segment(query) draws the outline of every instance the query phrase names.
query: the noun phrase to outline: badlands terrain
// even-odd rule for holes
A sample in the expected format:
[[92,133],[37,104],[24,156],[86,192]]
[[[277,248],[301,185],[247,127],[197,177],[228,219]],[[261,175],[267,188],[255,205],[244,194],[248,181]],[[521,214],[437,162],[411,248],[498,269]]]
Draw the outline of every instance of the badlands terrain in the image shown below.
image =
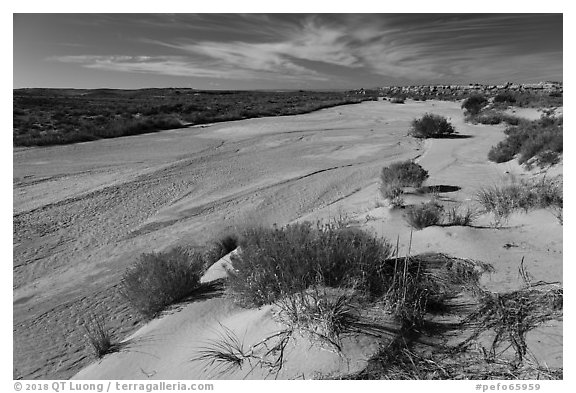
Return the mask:
[[[332,108],[303,115],[243,120],[63,146],[14,149],[13,197],[14,231],[13,259],[14,295],[14,378],[154,379],[263,378],[265,373],[240,371],[227,375],[217,375],[191,359],[222,324],[252,342],[277,329],[268,307],[250,310],[240,308],[227,298],[218,297],[190,303],[145,325],[116,291],[124,270],[144,252],[160,251],[177,245],[202,246],[227,230],[251,224],[267,225],[322,220],[344,215],[354,225],[398,243],[400,253],[440,252],[491,263],[496,271],[482,276],[482,287],[498,293],[517,289],[523,284],[517,273],[520,261],[537,280],[562,283],[562,227],[550,210],[514,214],[502,228],[492,228],[490,215],[481,216],[473,227],[433,226],[412,233],[400,210],[386,207],[379,192],[379,176],[383,167],[400,160],[414,160],[430,173],[425,185],[444,186],[438,198],[445,202],[472,203],[478,188],[498,184],[513,176],[520,179],[541,175],[539,168],[529,172],[514,161],[498,164],[487,161],[488,150],[504,138],[504,126],[466,124],[460,102],[409,101],[402,105],[379,100]],[[294,348],[280,378],[304,378],[357,371],[376,346],[374,340],[350,342],[347,361],[328,351]],[[86,342],[84,325],[94,316],[102,316],[119,340],[132,335],[134,346],[94,362]],[[528,341],[541,364],[562,368],[562,325],[553,323],[532,332]],[[460,138],[419,140],[406,135],[412,120],[428,113],[446,116],[458,131]],[[515,115],[536,119],[542,114],[534,109],[518,110]],[[216,263],[204,279],[221,277],[225,272]],[[430,199],[426,195],[406,195],[406,205]],[[561,164],[550,169],[549,176],[563,173]]]

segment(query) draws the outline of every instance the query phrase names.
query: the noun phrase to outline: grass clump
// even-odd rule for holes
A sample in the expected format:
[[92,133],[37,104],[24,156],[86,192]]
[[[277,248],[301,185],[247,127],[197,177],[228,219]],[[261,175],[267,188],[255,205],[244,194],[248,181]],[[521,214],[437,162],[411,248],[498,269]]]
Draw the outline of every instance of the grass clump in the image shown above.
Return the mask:
[[563,196],[562,181],[557,179],[548,179],[544,177],[542,179],[534,181],[514,181],[509,184],[498,186],[496,185],[480,189],[475,197],[486,213],[493,213],[496,226],[499,226],[503,220],[507,220],[512,213],[518,211],[522,211],[527,212],[534,209],[545,208],[551,208],[556,211],[563,209]]
[[444,210],[442,206],[433,201],[432,201],[416,206],[410,206],[407,210],[404,216],[407,223],[413,228],[417,230],[423,229],[427,227],[440,224],[442,220]]
[[92,316],[91,318],[84,326],[86,333],[86,338],[91,349],[94,355],[99,360],[107,354],[118,351],[119,345],[114,342],[111,331],[105,325],[103,318]]
[[478,210],[470,206],[463,208],[460,206],[454,206],[446,210],[444,220],[444,225],[449,226],[468,226],[472,225],[479,215]]
[[541,167],[558,162],[559,156],[563,151],[563,122],[562,118],[543,117],[537,121],[528,122],[524,121],[515,126],[508,127],[505,131],[506,139],[500,142],[489,151],[488,156],[489,160],[498,163],[510,161],[516,156],[518,156],[518,163],[530,166],[530,162],[533,158]]
[[544,323],[555,320],[560,322],[563,318],[563,288],[557,283],[550,283],[542,281],[533,282],[533,278],[524,267],[524,257],[519,267],[519,274],[525,284],[518,290],[502,294],[484,291],[480,300],[480,307],[468,316],[463,323],[473,329],[473,333],[459,347],[464,347],[486,332],[492,332],[494,337],[489,351],[484,351],[488,361],[494,361],[498,354],[503,354],[507,349],[512,347],[514,351],[514,364],[523,364],[528,352],[528,346],[526,341],[527,333]]
[[460,205],[456,206],[452,206],[446,210],[443,206],[433,200],[423,204],[409,207],[404,216],[407,223],[414,229],[419,230],[431,226],[439,225],[444,226],[468,226],[472,225],[479,215],[478,211],[475,207],[469,206],[464,207]]
[[440,253],[425,253],[413,256],[397,257],[389,261],[391,266],[388,290],[383,298],[386,308],[401,325],[402,329],[411,329],[424,326],[426,313],[447,313],[451,307],[448,301],[464,291],[475,294],[479,292],[479,279],[482,274],[493,271],[492,266],[488,264],[466,259],[456,258]]
[[204,259],[200,253],[187,251],[178,247],[165,252],[142,254],[137,262],[126,271],[122,278],[120,292],[136,310],[146,318],[152,318],[167,306],[188,296],[199,287],[201,276],[204,270]]
[[502,347],[513,347],[516,362],[521,363],[527,355],[528,347],[526,341],[527,333],[544,323],[551,320],[561,320],[563,313],[563,289],[556,285],[541,284],[529,286],[513,292],[503,294],[486,292],[481,299],[480,308],[466,319],[466,324],[475,328],[474,334],[462,344],[464,345],[475,339],[482,333],[493,329],[495,336],[487,355],[493,358],[500,352],[504,351]]
[[278,319],[292,330],[298,332],[323,346],[335,349],[341,351],[341,340],[345,335],[359,331],[361,327],[361,317],[360,306],[354,291],[315,286],[307,290],[290,295],[276,303],[279,307]]
[[240,234],[240,253],[231,258],[233,267],[228,282],[228,287],[236,300],[246,305],[259,306],[272,303],[286,296],[307,290],[313,285],[321,284],[328,287],[353,287],[372,296],[381,295],[385,290],[385,279],[383,265],[392,252],[392,247],[386,240],[375,237],[359,230],[332,224],[314,226],[310,223],[299,223],[280,228],[248,228]]
[[427,113],[422,118],[413,120],[411,126],[410,135],[417,138],[440,138],[449,136],[455,133],[455,129],[451,123],[443,116]]

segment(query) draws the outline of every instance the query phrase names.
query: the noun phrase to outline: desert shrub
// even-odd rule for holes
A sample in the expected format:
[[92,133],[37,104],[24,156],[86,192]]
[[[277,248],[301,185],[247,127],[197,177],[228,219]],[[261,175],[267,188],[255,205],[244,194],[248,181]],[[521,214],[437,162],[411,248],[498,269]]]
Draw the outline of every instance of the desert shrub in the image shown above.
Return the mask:
[[550,155],[544,155],[549,152],[558,154],[563,152],[563,123],[561,118],[557,119],[548,117],[544,117],[538,120],[530,122],[523,121],[516,126],[509,127],[505,130],[506,138],[490,149],[488,156],[489,160],[499,163],[509,161],[517,155],[519,164],[525,164],[534,157],[539,158],[544,154],[543,164],[547,166],[554,157]]
[[520,122],[520,118],[513,116],[500,112],[493,110],[485,110],[475,115],[467,115],[465,119],[466,121],[471,122],[475,124],[479,123],[481,124],[494,125],[502,123],[506,123],[510,125],[518,125]]
[[462,107],[467,113],[471,115],[475,115],[479,113],[482,109],[482,108],[488,104],[488,101],[486,97],[479,95],[473,95],[468,98],[462,103]]
[[383,197],[387,199],[392,200],[396,198],[401,197],[403,193],[403,187],[399,184],[398,180],[390,183],[382,183],[380,187],[380,190]]
[[490,161],[498,163],[507,162],[513,159],[517,152],[513,145],[507,141],[501,141],[495,146],[490,149],[488,153],[488,158]]
[[429,176],[428,172],[420,165],[412,161],[408,160],[407,161],[397,162],[383,168],[381,174],[381,180],[383,184],[389,184],[396,185],[400,187],[420,187],[422,184]]
[[536,156],[537,161],[539,166],[543,167],[548,166],[552,166],[558,164],[560,161],[560,155],[558,152],[552,151],[540,151]]
[[432,201],[416,206],[410,206],[407,210],[404,217],[407,223],[416,230],[420,230],[429,226],[437,225],[441,223],[443,211],[443,207],[434,201]]
[[280,228],[267,228],[259,227],[245,229],[240,235],[240,253],[232,257],[233,269],[230,273],[228,287],[236,300],[243,304],[259,306],[273,302],[288,295],[306,290],[311,286],[320,284],[330,287],[342,287],[351,286],[372,296],[377,296],[385,290],[385,280],[383,268],[385,261],[392,253],[392,247],[386,240],[378,238],[356,229],[333,225],[318,225],[314,227],[309,223],[299,223]]
[[494,102],[497,103],[503,103],[512,104],[516,102],[516,98],[515,97],[512,93],[508,92],[502,92],[497,94],[494,98]]
[[142,254],[137,262],[126,270],[122,278],[120,292],[138,312],[147,318],[153,317],[167,306],[184,298],[194,292],[199,286],[204,267],[204,259],[200,253],[189,251],[177,247],[166,252]]
[[425,114],[422,118],[412,120],[411,126],[410,135],[419,138],[439,138],[451,135],[455,133],[455,130],[451,123],[443,116],[432,114]]
[[422,184],[429,176],[428,172],[424,169],[420,165],[409,160],[401,162],[397,162],[387,167],[384,167],[381,173],[381,182],[380,191],[383,197],[389,200],[393,206],[398,207],[402,206],[404,202],[402,196],[404,192],[403,187],[420,187]]
[[540,108],[551,107],[557,107],[563,105],[563,98],[561,92],[554,92],[550,93],[540,92],[522,91],[518,91],[514,93],[515,100],[516,98],[515,106],[522,107]]
[[519,152],[518,162],[521,164],[526,164],[532,157],[540,157],[540,154],[545,152],[562,153],[563,149],[563,133],[561,128],[547,128],[549,129],[543,130],[539,133],[532,133],[525,139]]
[[395,96],[397,97],[392,97],[390,100],[391,103],[400,104],[404,104],[405,102],[405,97],[399,96]]
[[562,209],[563,205],[563,198],[562,181],[551,179],[543,178],[536,181],[528,181],[514,182],[499,186],[496,185],[480,189],[477,193],[477,200],[483,208],[485,213],[493,213],[495,220],[495,225],[498,226],[502,221],[507,219],[514,211],[522,211],[527,212],[534,209],[543,208],[551,208],[554,210]]
[[380,191],[383,197],[389,200],[392,206],[396,207],[400,207],[404,205],[404,200],[402,196],[404,192],[403,188],[398,181],[395,181],[391,183],[382,183],[380,187]]
[[206,264],[206,268],[210,266],[229,253],[236,249],[238,245],[238,238],[236,234],[232,233],[223,234],[209,245],[204,255],[205,262]]

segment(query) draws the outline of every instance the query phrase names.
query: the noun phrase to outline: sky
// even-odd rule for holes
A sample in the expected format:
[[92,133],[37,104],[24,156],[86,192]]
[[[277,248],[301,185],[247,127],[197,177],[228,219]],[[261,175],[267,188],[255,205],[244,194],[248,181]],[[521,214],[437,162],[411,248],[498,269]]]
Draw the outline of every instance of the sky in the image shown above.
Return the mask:
[[563,15],[557,14],[371,14],[13,14],[13,87],[110,88],[183,87],[202,89],[344,89],[409,84],[528,83],[551,80],[563,81]]

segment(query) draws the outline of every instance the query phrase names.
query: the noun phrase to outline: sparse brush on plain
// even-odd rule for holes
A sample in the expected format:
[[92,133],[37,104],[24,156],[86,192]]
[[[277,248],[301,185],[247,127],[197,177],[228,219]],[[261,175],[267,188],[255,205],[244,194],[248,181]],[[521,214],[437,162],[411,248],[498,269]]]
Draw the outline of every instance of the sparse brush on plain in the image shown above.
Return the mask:
[[527,212],[534,209],[543,208],[551,208],[556,211],[563,208],[563,199],[562,180],[550,179],[544,177],[538,180],[514,182],[504,185],[487,187],[480,189],[477,193],[476,198],[486,213],[493,213],[496,226],[499,226],[503,221],[507,220],[512,213],[518,211],[522,211]]
[[199,287],[201,276],[204,270],[204,259],[200,253],[186,250],[177,247],[165,252],[142,254],[137,262],[126,270],[121,281],[121,293],[137,311],[147,318],[151,318],[168,306],[186,297]]
[[397,97],[392,97],[390,100],[391,103],[400,104],[404,104],[405,102],[405,98],[401,96],[395,96]]
[[440,224],[442,220],[444,210],[442,206],[434,201],[431,201],[424,204],[408,207],[404,216],[407,223],[413,228],[417,230],[423,229],[427,227]]
[[411,124],[411,128],[408,134],[416,138],[441,138],[450,136],[456,132],[456,131],[452,124],[445,117],[438,115],[427,113],[422,118],[413,120]]
[[111,330],[107,328],[102,317],[92,316],[86,323],[84,326],[88,343],[91,348],[94,355],[97,359],[99,359],[110,353],[117,351],[119,345],[114,342]]
[[288,295],[305,290],[313,285],[322,284],[328,287],[346,287],[353,285],[359,290],[374,296],[381,295],[385,290],[383,265],[392,252],[392,246],[384,239],[375,237],[360,230],[331,224],[313,226],[310,222],[289,225],[281,228],[270,228],[258,227],[245,229],[240,235],[240,252],[232,257],[233,269],[228,280],[228,288],[238,302],[246,305],[257,306],[272,303]]
[[310,92],[306,91],[278,92],[235,91],[231,92],[199,91],[195,89],[169,89],[113,90],[79,90],[72,92],[66,89],[18,89],[14,90],[13,142],[15,146],[52,145],[64,144],[139,134],[168,129],[184,127],[188,124],[202,124],[266,116],[290,115],[308,113],[319,109],[341,105],[357,103],[373,99],[369,94],[362,95],[345,92]]

